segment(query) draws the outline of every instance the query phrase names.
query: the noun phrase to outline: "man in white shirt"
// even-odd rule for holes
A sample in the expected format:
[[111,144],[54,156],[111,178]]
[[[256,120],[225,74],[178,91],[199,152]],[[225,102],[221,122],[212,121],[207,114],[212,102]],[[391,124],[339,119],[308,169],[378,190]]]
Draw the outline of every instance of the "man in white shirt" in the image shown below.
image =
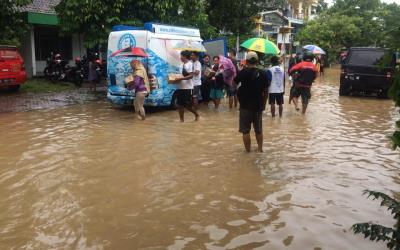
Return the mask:
[[174,83],[178,83],[179,88],[176,92],[177,101],[180,120],[182,122],[184,122],[184,109],[187,109],[195,115],[195,120],[198,121],[200,116],[197,112],[193,107],[193,97],[192,99],[193,85],[192,81],[193,75],[193,65],[190,60],[191,52],[187,51],[181,51],[181,60],[183,63],[181,72],[183,77],[181,77],[169,82]]
[[192,52],[191,57],[193,65],[193,76],[192,80],[193,86],[193,104],[195,109],[197,109],[198,103],[198,101],[201,97],[201,69],[202,67],[200,62],[199,61],[199,56],[197,52]]
[[271,106],[271,113],[272,117],[275,117],[275,105],[276,103],[279,107],[279,117],[282,117],[283,109],[285,84],[285,74],[284,70],[280,65],[280,61],[278,57],[274,55],[271,59],[271,63],[272,67],[267,70],[267,78],[270,83],[269,92],[269,97],[268,99]]

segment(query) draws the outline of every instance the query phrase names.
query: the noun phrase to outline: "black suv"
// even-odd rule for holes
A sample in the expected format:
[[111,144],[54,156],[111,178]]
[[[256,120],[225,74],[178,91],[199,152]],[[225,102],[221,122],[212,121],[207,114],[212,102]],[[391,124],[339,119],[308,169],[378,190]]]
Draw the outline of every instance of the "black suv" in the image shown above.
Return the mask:
[[355,47],[349,49],[347,56],[342,65],[341,71],[339,95],[343,96],[348,95],[354,92],[361,92],[367,94],[376,93],[381,97],[387,97],[387,92],[392,83],[392,76],[394,71],[396,59],[394,55],[390,55],[388,50],[381,48],[372,48],[368,47],[364,48],[359,48]]

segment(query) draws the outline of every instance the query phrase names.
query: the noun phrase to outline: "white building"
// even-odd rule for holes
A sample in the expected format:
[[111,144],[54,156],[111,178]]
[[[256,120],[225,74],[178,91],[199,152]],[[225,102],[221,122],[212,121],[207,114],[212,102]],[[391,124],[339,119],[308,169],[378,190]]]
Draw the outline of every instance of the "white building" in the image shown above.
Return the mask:
[[[295,39],[295,35],[304,25],[306,21],[313,17],[314,12],[319,0],[289,0],[285,9],[283,12],[277,10],[260,12],[257,21],[256,19],[257,28],[255,34],[261,37],[267,37],[275,39],[279,47],[282,49],[282,44],[285,44],[286,53],[288,49],[293,50],[290,52],[295,52],[302,49],[295,46],[291,47],[289,45],[294,45]],[[282,30],[286,30],[284,34],[280,33]]]
[[86,49],[83,45],[83,34],[78,34],[61,36],[59,30],[59,22],[54,7],[62,0],[33,0],[31,4],[20,8],[22,12],[26,13],[26,18],[30,27],[30,29],[23,40],[20,50],[25,62],[26,71],[29,77],[43,75],[44,68],[46,67],[46,58],[50,57],[50,52],[59,53],[72,64],[75,57],[79,57],[87,53]]

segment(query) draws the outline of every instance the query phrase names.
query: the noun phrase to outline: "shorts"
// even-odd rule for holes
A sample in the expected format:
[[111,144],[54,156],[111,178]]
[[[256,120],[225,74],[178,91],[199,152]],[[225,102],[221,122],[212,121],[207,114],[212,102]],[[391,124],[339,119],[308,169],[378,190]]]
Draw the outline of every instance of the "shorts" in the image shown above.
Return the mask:
[[275,104],[281,105],[284,104],[284,93],[269,93],[269,99],[268,97],[269,103],[270,105]]
[[192,106],[192,89],[179,89],[177,90],[176,91],[177,103],[179,106],[188,107]]
[[293,87],[291,91],[291,95],[294,97],[299,98],[297,97],[301,96],[303,105],[304,104],[308,104],[310,99],[311,99],[311,95],[310,88],[298,87]]
[[227,96],[231,97],[236,95],[237,93],[237,87],[235,86],[227,86],[226,89]]
[[224,94],[223,90],[218,89],[214,89],[212,88],[210,92],[210,99],[222,99],[224,96]]
[[262,132],[262,111],[256,111],[245,109],[240,109],[239,120],[239,132],[245,134],[251,133],[250,132],[251,128],[251,124],[253,124],[253,127],[256,134],[261,134]]
[[199,86],[194,86],[193,93],[193,97],[199,99],[201,99],[201,85],[197,85]]

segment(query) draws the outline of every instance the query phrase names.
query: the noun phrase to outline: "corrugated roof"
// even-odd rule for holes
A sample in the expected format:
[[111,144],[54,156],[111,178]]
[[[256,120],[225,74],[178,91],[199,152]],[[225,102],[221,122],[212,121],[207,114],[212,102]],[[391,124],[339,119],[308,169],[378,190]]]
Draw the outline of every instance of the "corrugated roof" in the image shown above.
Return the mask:
[[20,8],[21,11],[24,12],[30,12],[47,14],[51,14],[56,15],[54,8],[56,6],[60,3],[61,0],[33,0],[31,4],[21,7]]

